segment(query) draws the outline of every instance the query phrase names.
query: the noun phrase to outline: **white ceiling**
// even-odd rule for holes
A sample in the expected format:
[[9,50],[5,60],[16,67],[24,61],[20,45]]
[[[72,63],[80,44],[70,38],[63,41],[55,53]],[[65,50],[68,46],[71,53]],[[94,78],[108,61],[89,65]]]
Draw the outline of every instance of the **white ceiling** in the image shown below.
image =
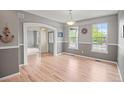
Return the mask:
[[[36,15],[37,15],[47,18],[53,20],[63,23],[67,22],[69,18],[69,11],[67,10],[27,10],[25,11]],[[93,18],[97,17],[110,15],[115,14],[119,11],[116,10],[72,10],[72,15],[74,20],[77,21],[86,19]]]
[[27,28],[29,29],[27,30],[32,31],[42,31],[42,28],[44,28],[46,32],[47,31],[53,31],[53,30],[49,28],[38,26],[31,26]]

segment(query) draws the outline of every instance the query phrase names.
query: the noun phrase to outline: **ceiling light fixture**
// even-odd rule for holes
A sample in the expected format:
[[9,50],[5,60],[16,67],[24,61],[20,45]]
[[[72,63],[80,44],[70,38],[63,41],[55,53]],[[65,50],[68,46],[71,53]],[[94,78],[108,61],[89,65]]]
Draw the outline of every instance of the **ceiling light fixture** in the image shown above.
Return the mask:
[[75,22],[72,17],[72,10],[69,10],[69,19],[67,23],[69,26],[74,25]]
[[47,29],[43,27],[41,29],[42,31],[46,31]]

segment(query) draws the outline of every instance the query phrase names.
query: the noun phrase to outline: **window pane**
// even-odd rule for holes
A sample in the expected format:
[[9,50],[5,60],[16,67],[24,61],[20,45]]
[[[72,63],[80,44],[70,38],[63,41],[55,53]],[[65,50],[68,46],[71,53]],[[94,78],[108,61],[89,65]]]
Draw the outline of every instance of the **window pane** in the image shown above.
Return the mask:
[[70,30],[69,33],[69,37],[76,37],[76,31],[74,30]]
[[69,40],[69,42],[71,42],[75,43],[76,42],[76,38],[74,37],[70,37]]
[[69,38],[69,47],[75,48],[76,46],[77,48],[77,38],[73,37]]
[[69,33],[68,37],[69,35],[69,41],[68,39],[69,43],[69,48],[78,48],[78,28],[76,27],[73,27],[69,28]]
[[107,43],[106,45],[107,41],[107,37],[108,25],[107,23],[99,23],[101,24],[96,24],[92,25],[92,43],[93,41],[92,49],[94,50],[98,50],[107,51]]

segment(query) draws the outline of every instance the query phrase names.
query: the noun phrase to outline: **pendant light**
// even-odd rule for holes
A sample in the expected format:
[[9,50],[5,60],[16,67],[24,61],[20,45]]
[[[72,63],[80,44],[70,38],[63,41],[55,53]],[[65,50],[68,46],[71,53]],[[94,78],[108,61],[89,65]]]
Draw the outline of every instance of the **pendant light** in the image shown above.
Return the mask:
[[69,10],[69,20],[67,21],[67,25],[72,26],[70,25],[74,25],[75,22],[72,17],[72,10]]

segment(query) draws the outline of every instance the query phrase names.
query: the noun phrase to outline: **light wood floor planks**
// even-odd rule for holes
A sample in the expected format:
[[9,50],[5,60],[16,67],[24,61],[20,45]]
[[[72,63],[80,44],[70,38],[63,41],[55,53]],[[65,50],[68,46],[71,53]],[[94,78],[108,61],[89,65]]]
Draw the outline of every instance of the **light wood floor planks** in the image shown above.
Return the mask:
[[20,74],[13,77],[9,78],[5,80],[2,81],[7,82],[119,82],[120,80],[116,64],[104,62],[97,62],[93,60],[86,58],[81,58],[73,56],[65,55],[54,56],[47,54],[42,55],[42,58],[40,54],[36,54],[34,55],[30,55],[28,58],[28,65],[20,67]]

